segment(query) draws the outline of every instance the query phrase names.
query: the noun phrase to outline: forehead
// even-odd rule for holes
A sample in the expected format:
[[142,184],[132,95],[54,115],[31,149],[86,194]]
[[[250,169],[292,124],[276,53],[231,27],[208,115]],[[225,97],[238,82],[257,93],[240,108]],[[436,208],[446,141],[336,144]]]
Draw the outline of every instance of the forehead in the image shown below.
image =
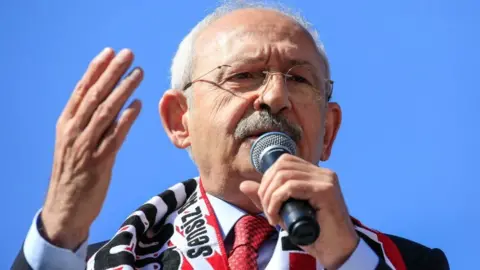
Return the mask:
[[312,37],[304,28],[292,19],[276,11],[256,9],[247,9],[233,12],[222,17],[214,22],[198,35],[195,46],[196,67],[221,65],[228,64],[247,59],[247,61],[262,62],[266,64],[280,66],[296,62],[309,62],[319,70],[324,71],[324,64]]

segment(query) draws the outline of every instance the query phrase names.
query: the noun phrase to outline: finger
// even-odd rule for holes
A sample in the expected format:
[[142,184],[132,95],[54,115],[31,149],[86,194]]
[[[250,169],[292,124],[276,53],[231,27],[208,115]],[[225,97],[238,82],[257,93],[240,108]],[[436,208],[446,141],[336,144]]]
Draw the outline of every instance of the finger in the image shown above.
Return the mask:
[[143,73],[142,69],[137,67],[128,75],[97,109],[92,117],[90,122],[85,130],[86,133],[91,134],[93,140],[99,140],[105,131],[115,120],[120,111],[127,101],[128,99],[139,85],[143,78]]
[[112,126],[113,131],[107,132],[108,135],[103,139],[98,148],[95,155],[97,158],[101,158],[112,153],[116,153],[120,148],[125,140],[128,133],[132,126],[134,122],[137,118],[141,110],[141,102],[138,100],[134,100],[128,107],[127,109],[123,111],[117,123]]
[[258,196],[258,189],[260,184],[254,181],[248,181],[248,180],[242,182],[239,187],[240,191],[249,197],[250,199],[260,211],[264,211],[260,202],[260,198]]
[[[315,192],[318,188],[317,186],[322,184],[321,183],[301,180],[291,180],[286,183],[280,187],[272,194],[270,202],[268,207],[265,211],[265,213],[272,220],[273,224],[277,224],[281,221],[280,212],[281,208],[286,200],[290,198],[301,200],[309,200],[314,196]],[[316,208],[313,204],[312,207]]]
[[268,209],[269,205],[271,202],[271,198],[273,193],[282,186],[289,181],[293,179],[306,181],[311,178],[310,174],[302,171],[286,170],[281,170],[274,175],[268,187],[266,187],[264,194],[261,194],[260,197],[262,200],[262,205],[264,209]]
[[106,99],[120,79],[132,63],[134,57],[132,52],[128,49],[124,49],[113,59],[97,81],[87,92],[84,98],[80,104],[76,115],[80,128],[86,127],[91,118],[91,117],[101,103]]
[[283,154],[264,174],[259,191],[260,194],[265,194],[266,188],[270,186],[270,182],[274,175],[280,170],[308,170],[303,168],[305,161],[295,156],[288,154]]
[[80,103],[84,97],[90,87],[97,81],[100,76],[105,70],[113,58],[114,57],[114,53],[113,49],[109,48],[105,48],[90,62],[89,66],[81,79],[77,84],[70,98],[65,107],[61,117],[68,119],[72,118],[77,110]]

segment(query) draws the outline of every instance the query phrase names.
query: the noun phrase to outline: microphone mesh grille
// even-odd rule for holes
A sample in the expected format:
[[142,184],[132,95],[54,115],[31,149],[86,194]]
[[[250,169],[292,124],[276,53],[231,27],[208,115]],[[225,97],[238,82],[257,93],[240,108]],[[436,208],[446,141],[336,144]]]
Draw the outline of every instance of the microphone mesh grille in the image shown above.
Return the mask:
[[260,171],[260,156],[264,150],[268,147],[277,145],[282,146],[287,149],[290,154],[295,155],[296,153],[296,145],[294,141],[287,135],[283,133],[279,132],[268,132],[259,137],[253,144],[250,153],[251,161],[257,171]]

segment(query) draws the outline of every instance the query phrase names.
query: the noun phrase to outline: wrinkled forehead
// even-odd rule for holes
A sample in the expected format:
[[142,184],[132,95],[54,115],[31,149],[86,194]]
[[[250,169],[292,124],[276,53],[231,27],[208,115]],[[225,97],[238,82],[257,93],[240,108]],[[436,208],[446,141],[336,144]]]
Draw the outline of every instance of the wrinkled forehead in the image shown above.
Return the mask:
[[238,61],[257,62],[263,62],[267,65],[278,67],[285,67],[296,62],[304,62],[309,63],[317,70],[325,75],[326,70],[325,65],[312,37],[303,27],[287,17],[274,14],[267,14],[263,17],[258,14],[249,17],[245,16],[235,18],[219,19],[203,31],[197,38],[195,45],[195,66],[197,71],[211,68],[217,65],[237,63]]

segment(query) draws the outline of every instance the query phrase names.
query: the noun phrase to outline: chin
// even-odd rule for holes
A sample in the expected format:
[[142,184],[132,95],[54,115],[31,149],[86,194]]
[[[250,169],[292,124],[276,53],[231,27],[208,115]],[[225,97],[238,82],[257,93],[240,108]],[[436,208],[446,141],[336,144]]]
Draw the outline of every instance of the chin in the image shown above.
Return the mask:
[[250,160],[250,153],[248,148],[248,151],[246,151],[240,150],[231,165],[231,170],[242,180],[261,180],[262,176],[254,167]]
[[233,172],[242,180],[251,180],[255,181],[260,182],[262,178],[262,174],[257,171],[256,170],[251,162],[250,153],[253,144],[258,137],[259,136],[251,136],[237,143],[237,153],[233,158],[231,164],[229,165],[232,172]]
[[258,182],[260,182],[262,178],[262,174],[261,174],[257,171],[255,169],[251,164],[245,165],[247,166],[239,166],[238,169],[238,174],[242,181],[245,180],[250,180]]

